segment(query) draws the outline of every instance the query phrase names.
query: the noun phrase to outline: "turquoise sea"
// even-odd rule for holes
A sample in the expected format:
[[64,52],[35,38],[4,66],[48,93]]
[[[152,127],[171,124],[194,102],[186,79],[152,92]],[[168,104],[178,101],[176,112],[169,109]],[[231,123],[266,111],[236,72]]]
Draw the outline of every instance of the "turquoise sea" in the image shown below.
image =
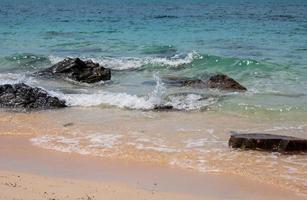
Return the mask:
[[[72,106],[93,106],[106,107],[113,106],[125,109],[150,109],[157,104],[169,104],[180,110],[212,110],[273,117],[288,116],[293,119],[297,117],[307,118],[307,1],[303,0],[182,0],[173,1],[167,0],[40,0],[0,0],[0,83],[24,82],[28,84],[45,88],[55,95],[64,99]],[[45,80],[34,77],[30,74],[40,69],[48,67],[68,56],[91,59],[105,66],[113,69],[111,82],[89,85],[57,80]],[[172,87],[164,84],[163,77],[170,75],[201,78],[216,73],[225,73],[249,88],[247,93],[230,93],[211,90]]]

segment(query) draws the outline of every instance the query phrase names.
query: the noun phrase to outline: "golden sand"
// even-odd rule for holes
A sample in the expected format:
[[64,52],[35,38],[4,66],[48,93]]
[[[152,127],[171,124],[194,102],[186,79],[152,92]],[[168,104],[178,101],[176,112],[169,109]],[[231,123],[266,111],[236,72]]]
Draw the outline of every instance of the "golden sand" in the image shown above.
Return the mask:
[[291,192],[266,183],[257,182],[244,178],[227,174],[202,174],[189,170],[183,170],[156,165],[137,162],[125,162],[116,160],[104,159],[100,157],[84,156],[74,153],[64,153],[41,149],[30,144],[26,137],[16,136],[1,136],[0,145],[1,149],[0,154],[0,199],[79,199],[161,199],[234,199],[238,200],[242,199],[286,199],[300,200],[305,198],[296,195]]
[[68,109],[27,113],[20,113],[0,112],[0,135],[27,135],[36,146],[54,151],[73,153],[129,162],[142,162],[162,166],[193,170],[198,173],[205,174],[209,173],[222,174],[230,174],[265,183],[269,183],[278,187],[293,191],[300,195],[306,195],[306,183],[307,159],[306,155],[281,155],[274,153],[230,150],[227,143],[231,131],[250,132],[263,132],[267,133],[289,135],[307,138],[307,127],[305,119],[300,119],[290,122],[286,119],[272,120],[268,118],[253,118],[231,114],[220,114],[212,112],[148,112],[111,109],[87,108],[70,108]]

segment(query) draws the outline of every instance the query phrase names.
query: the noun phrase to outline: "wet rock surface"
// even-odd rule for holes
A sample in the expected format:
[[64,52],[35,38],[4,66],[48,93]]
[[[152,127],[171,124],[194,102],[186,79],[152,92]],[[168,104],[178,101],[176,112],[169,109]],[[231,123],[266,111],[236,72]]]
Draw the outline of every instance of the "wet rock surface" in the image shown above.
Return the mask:
[[153,109],[157,111],[164,111],[173,110],[174,109],[172,105],[155,105]]
[[34,74],[36,75],[49,77],[62,78],[68,78],[78,82],[93,83],[101,81],[106,81],[111,79],[111,70],[100,65],[90,60],[84,61],[78,58],[67,58],[62,61],[56,64],[49,68],[40,71]]
[[23,83],[18,83],[20,84],[10,84],[0,85],[0,107],[3,108],[27,109],[33,110],[31,109],[38,110],[44,109],[61,108],[66,107],[65,103],[66,102],[61,100],[56,97],[51,96],[44,90],[40,88],[35,87],[31,87]]
[[237,133],[233,132],[229,140],[229,146],[233,148],[237,148],[249,150],[261,150],[273,152],[307,152],[307,140],[299,138],[288,136],[277,135],[258,133],[246,133],[248,134]]
[[209,88],[216,89],[224,90],[239,91],[246,91],[247,89],[239,83],[233,79],[226,75],[222,74],[218,74],[216,75],[210,76],[208,80],[197,79],[182,77],[165,77],[163,78],[163,82],[170,85],[178,86],[199,87]]

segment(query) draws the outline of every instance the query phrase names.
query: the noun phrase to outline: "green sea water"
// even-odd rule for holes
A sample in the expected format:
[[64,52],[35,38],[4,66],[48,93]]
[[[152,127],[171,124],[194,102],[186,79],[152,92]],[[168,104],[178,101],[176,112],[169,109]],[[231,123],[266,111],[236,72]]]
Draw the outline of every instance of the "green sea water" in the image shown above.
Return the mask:
[[[189,1],[153,1],[131,0],[127,1],[81,0],[70,1],[2,0],[0,4],[0,83],[24,82],[31,85],[45,88],[55,95],[66,100],[70,106],[96,106],[101,108],[113,106],[125,109],[138,109],[149,110],[158,104],[167,104],[183,111],[205,111],[230,112],[252,116],[306,120],[307,116],[307,2],[302,0],[286,1],[261,0],[251,1],[247,0]],[[36,71],[50,66],[67,57],[78,57],[92,60],[112,69],[112,81],[90,85],[64,81],[41,79],[30,75]],[[170,86],[163,82],[164,76],[178,76],[194,78],[205,78],[214,73],[226,73],[249,89],[244,93],[225,92],[213,90]]]

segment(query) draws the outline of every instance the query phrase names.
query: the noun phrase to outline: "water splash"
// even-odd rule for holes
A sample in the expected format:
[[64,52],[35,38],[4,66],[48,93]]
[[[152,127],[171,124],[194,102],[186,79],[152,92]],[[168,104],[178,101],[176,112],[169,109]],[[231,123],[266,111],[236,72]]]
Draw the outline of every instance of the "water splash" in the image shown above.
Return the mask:
[[154,74],[154,78],[156,82],[156,85],[154,89],[149,96],[149,101],[154,105],[163,105],[164,98],[166,93],[166,89],[163,82],[162,81],[159,75],[159,73],[155,73],[157,74]]

